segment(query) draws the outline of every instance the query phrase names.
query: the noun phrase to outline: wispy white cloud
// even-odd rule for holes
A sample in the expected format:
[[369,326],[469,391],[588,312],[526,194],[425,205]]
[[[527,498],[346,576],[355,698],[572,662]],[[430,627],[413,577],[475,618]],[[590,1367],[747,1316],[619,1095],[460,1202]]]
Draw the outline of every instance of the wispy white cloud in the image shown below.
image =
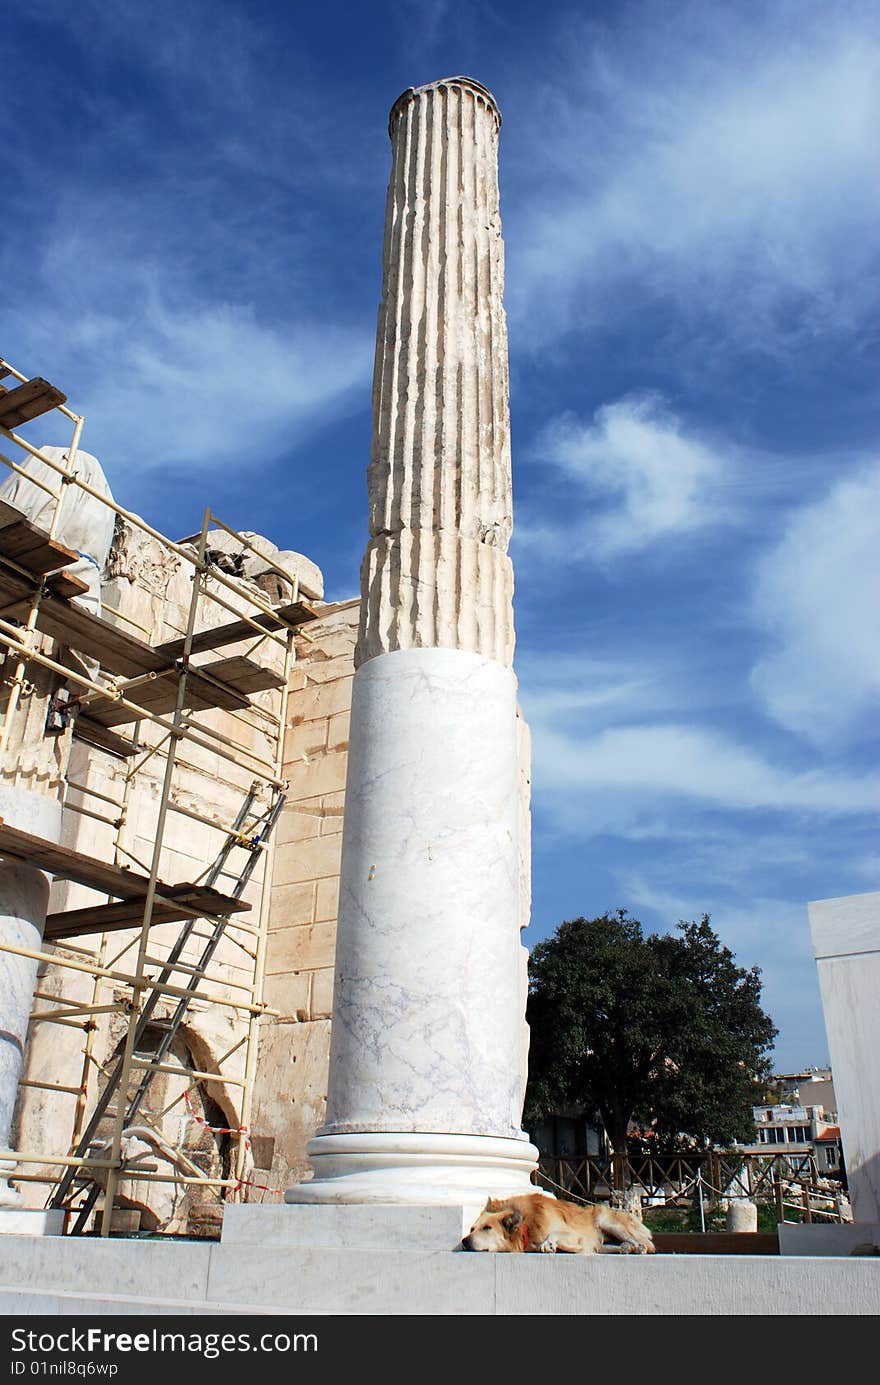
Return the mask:
[[[633,394],[599,407],[591,423],[582,423],[570,412],[549,423],[534,450],[576,488],[585,517],[576,526],[565,525],[553,540],[555,550],[573,560],[588,557],[601,562],[721,522],[730,523],[735,515],[726,488],[732,480],[732,462],[689,431],[658,393]],[[531,526],[528,511],[520,525],[520,542],[547,538],[549,532],[539,524]]]
[[633,716],[649,707],[655,710],[672,696],[664,672],[625,660],[592,655],[573,648],[555,647],[551,649],[525,651],[516,661],[520,682],[520,696],[529,717],[535,724],[549,722],[570,724],[589,712],[593,726],[607,717]]
[[623,726],[580,737],[540,725],[533,726],[534,780],[546,792],[580,793],[591,803],[587,816],[594,824],[593,805],[600,807],[604,793],[622,791],[644,803],[652,798],[687,799],[711,807],[742,812],[764,809],[835,815],[875,811],[880,804],[880,789],[875,778],[831,771],[799,770],[770,762],[749,747],[721,734],[679,724],[650,724]]
[[262,319],[253,306],[172,294],[162,275],[117,261],[110,295],[97,266],[84,268],[77,281],[77,295],[87,295],[84,279],[91,278],[96,290],[88,310],[68,316],[69,328],[61,337],[40,313],[21,321],[15,351],[26,371],[49,373],[71,391],[71,404],[87,415],[90,445],[100,454],[112,479],[123,466],[147,472],[183,462],[191,469],[270,463],[334,412],[357,404],[370,376],[371,344],[367,333],[321,321],[308,310],[279,325]]
[[874,171],[880,94],[875,78],[880,35],[865,6],[786,4],[756,12],[753,6],[630,6],[619,22],[606,28],[573,20],[567,31],[562,74],[551,87],[538,88],[534,153],[516,168],[517,191],[532,185],[529,203],[515,201],[510,213],[511,313],[519,328],[513,337],[540,343],[573,326],[614,320],[647,304],[675,306],[675,350],[696,352],[704,368],[724,343],[776,356],[827,332],[857,332],[872,319],[866,284],[876,282],[875,236],[880,193]]
[[821,500],[794,511],[779,542],[761,557],[755,570],[752,611],[754,622],[768,634],[770,647],[752,670],[752,685],[773,718],[787,728],[817,743],[836,743],[865,728],[869,713],[876,717],[880,688],[880,647],[875,636],[880,600],[880,464],[873,464],[838,482]]
[[[86,443],[103,458],[112,483],[126,467],[129,498],[146,504],[147,488],[138,479],[172,464],[196,470],[270,466],[318,427],[368,402],[373,336],[370,317],[352,308],[340,284],[345,272],[322,262],[323,227],[344,228],[352,178],[368,176],[357,145],[364,135],[356,120],[347,139],[333,102],[320,99],[321,83],[301,42],[281,43],[277,25],[234,4],[158,0],[148,14],[131,0],[107,8],[92,0],[73,7],[49,0],[28,21],[77,57],[73,100],[46,100],[49,151],[38,159],[28,138],[11,143],[17,193],[7,216],[0,271],[26,291],[8,303],[4,350],[22,370],[50,376],[88,417]],[[35,86],[20,65],[10,75],[10,99],[33,102]]]

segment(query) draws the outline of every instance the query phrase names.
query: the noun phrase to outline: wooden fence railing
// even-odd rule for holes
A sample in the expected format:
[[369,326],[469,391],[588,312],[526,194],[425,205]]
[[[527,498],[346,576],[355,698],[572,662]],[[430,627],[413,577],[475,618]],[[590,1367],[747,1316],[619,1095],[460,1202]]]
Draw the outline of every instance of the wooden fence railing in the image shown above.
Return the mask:
[[666,1205],[692,1205],[696,1198],[745,1197],[761,1202],[775,1202],[782,1221],[784,1206],[801,1208],[806,1220],[812,1220],[813,1214],[839,1219],[834,1210],[822,1211],[814,1207],[816,1199],[834,1200],[830,1190],[819,1188],[816,1161],[811,1153],[740,1154],[733,1152],[710,1151],[696,1154],[638,1155],[614,1164],[612,1159],[593,1156],[579,1158],[541,1157],[536,1181],[552,1192],[590,1201],[610,1197],[616,1179],[617,1189],[639,1189],[645,1199],[662,1199]]

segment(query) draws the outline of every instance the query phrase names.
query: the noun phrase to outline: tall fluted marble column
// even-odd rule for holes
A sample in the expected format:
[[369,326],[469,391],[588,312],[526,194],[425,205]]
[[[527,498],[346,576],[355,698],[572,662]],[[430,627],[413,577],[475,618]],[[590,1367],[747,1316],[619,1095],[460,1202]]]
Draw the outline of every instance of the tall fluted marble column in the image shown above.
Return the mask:
[[352,707],[326,1123],[308,1148],[315,1178],[288,1191],[287,1201],[462,1203],[528,1190],[537,1152],[520,1129],[522,1090],[520,1070],[524,1016],[520,941],[516,681],[513,672],[512,568],[506,552],[512,525],[507,352],[497,171],[499,112],[491,93],[468,78],[452,78],[404,92],[391,110],[392,169],[388,194],[373,395],[373,448],[369,469],[370,537],[362,569],[361,621]]

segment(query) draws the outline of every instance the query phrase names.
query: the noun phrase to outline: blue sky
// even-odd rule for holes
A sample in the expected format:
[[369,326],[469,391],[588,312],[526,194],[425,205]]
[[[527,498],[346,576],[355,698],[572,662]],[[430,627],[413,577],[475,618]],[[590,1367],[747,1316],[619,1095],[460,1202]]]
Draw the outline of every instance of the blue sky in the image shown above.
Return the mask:
[[21,369],[56,381],[88,417],[83,445],[100,456],[118,498],[176,537],[198,527],[206,500],[224,519],[306,552],[323,567],[331,599],[354,594],[365,537],[370,388],[388,157],[387,110],[403,88],[461,71],[491,87],[502,109],[501,174],[511,363],[518,675],[534,739],[533,944],[565,918],[622,906],[658,931],[705,912],[742,964],[763,967],[766,1005],[780,1027],[776,1064],[786,1071],[828,1057],[805,908],[808,900],[878,889],[876,742],[880,410],[877,391],[878,58],[880,19],[869,1],[529,4],[436,0],[321,7],[245,0],[43,1],[4,23],[3,350]]

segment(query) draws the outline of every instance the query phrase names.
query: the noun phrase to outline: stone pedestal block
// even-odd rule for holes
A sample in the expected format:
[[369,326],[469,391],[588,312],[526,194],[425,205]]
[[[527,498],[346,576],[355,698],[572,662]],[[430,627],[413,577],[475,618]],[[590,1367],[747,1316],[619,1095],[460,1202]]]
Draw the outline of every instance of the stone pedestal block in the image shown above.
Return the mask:
[[329,1248],[359,1250],[456,1250],[481,1208],[454,1204],[429,1206],[360,1204],[278,1206],[231,1204],[226,1207],[223,1220],[222,1241],[224,1245],[250,1245],[310,1249]]
[[0,1206],[0,1235],[33,1236],[63,1236],[65,1214],[63,1209],[33,1209],[10,1206]]
[[880,1083],[877,1078],[877,1057],[880,1047],[880,892],[814,902],[808,906],[836,1095],[854,1222],[880,1223]]

